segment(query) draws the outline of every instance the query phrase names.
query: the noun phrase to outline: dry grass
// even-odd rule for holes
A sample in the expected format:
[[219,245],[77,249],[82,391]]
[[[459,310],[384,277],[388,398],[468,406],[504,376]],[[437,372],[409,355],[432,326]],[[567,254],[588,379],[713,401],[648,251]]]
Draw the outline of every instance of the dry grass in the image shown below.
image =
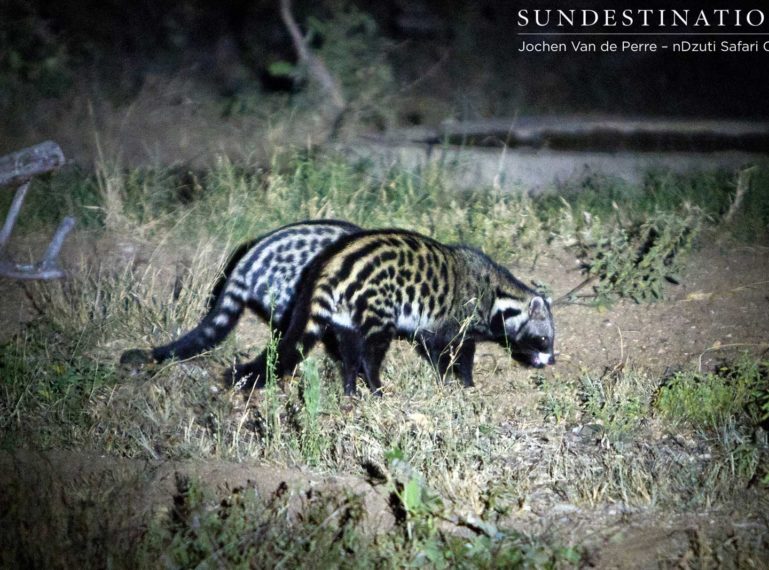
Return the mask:
[[[163,343],[195,324],[230,245],[289,221],[307,217],[339,217],[373,226],[400,225],[429,233],[443,240],[473,242],[505,262],[536,259],[552,235],[568,242],[570,207],[544,219],[529,198],[497,195],[493,190],[446,200],[451,190],[447,174],[431,170],[418,175],[396,172],[381,181],[340,162],[327,163],[299,162],[295,170],[256,177],[225,163],[205,177],[205,196],[183,209],[169,197],[152,197],[144,175],[105,170],[99,177],[107,226],[138,237],[132,253],[84,259],[79,272],[69,281],[34,285],[31,295],[44,316],[2,349],[2,394],[0,408],[3,446],[77,447],[128,458],[256,461],[368,477],[374,472],[390,485],[406,514],[407,539],[374,547],[396,552],[404,563],[451,561],[456,544],[438,531],[441,521],[472,521],[474,540],[463,543],[494,560],[504,548],[515,549],[524,564],[547,565],[574,563],[574,551],[560,551],[556,540],[528,543],[496,539],[493,534],[557,512],[673,512],[727,505],[750,484],[758,485],[767,468],[766,439],[760,416],[729,413],[715,430],[684,424],[659,412],[657,394],[662,380],[641,369],[587,370],[573,378],[552,370],[540,374],[518,367],[498,347],[485,348],[476,361],[478,387],[467,391],[454,381],[442,382],[406,342],[397,342],[383,366],[385,397],[344,398],[335,366],[316,351],[297,378],[245,396],[223,390],[219,379],[223,370],[245,351],[252,355],[269,341],[267,328],[259,324],[255,338],[231,340],[208,354],[184,363],[171,362],[131,376],[116,366],[117,355],[125,348]],[[153,548],[183,549],[190,544],[189,527],[159,524]],[[223,532],[219,517],[211,520],[211,533]],[[762,371],[749,389],[761,390]],[[580,541],[561,537],[570,546]]]

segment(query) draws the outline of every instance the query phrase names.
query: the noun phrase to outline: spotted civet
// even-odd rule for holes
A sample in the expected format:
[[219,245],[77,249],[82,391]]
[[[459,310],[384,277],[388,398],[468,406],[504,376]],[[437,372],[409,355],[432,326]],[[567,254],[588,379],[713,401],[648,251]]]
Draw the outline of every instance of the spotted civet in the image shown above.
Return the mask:
[[344,236],[359,230],[357,226],[343,221],[329,220],[318,220],[301,222],[284,226],[241,246],[231,257],[223,275],[214,287],[209,300],[208,312],[195,328],[175,341],[148,351],[138,349],[126,351],[121,357],[121,363],[132,364],[151,361],[161,362],[174,357],[181,359],[192,357],[221,342],[234,327],[246,305],[266,321],[272,320],[274,326],[279,328],[293,297],[300,275],[307,265],[326,247]]
[[[554,326],[549,302],[483,253],[466,246],[448,246],[416,233],[400,230],[366,231],[346,236],[320,254],[303,275],[288,324],[277,348],[277,376],[289,372],[320,338],[331,332],[336,339],[341,362],[345,395],[354,393],[357,373],[361,371],[373,393],[381,392],[380,367],[392,338],[406,336],[414,338],[424,355],[436,365],[442,377],[451,369],[468,387],[473,385],[472,370],[476,341],[493,341],[509,347],[514,357],[526,364],[539,367],[554,363]],[[236,366],[231,379],[242,387],[264,386],[266,374],[266,352],[252,362]]]

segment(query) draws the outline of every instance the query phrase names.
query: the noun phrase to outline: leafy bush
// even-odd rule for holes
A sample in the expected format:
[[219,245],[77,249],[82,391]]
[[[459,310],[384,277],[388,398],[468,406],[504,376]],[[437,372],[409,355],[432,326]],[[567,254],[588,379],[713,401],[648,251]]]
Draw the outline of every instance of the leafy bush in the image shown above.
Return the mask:
[[577,244],[582,260],[583,267],[587,274],[596,279],[595,290],[598,302],[606,302],[616,297],[628,297],[638,302],[646,302],[663,298],[664,281],[677,282],[677,274],[682,267],[682,255],[689,251],[701,227],[702,217],[697,208],[688,208],[682,211],[664,212],[655,212],[639,223],[630,222],[611,225],[602,223],[598,218],[587,215],[583,226],[577,233]]
[[50,28],[49,24],[38,12],[39,8],[24,2],[18,2],[11,0],[5,8],[0,23],[0,71],[0,107],[8,105],[13,97],[22,97],[28,87],[33,87],[45,96],[59,95],[69,84],[71,80],[68,51],[66,45]]
[[[379,33],[376,22],[372,16],[352,6],[343,6],[332,11],[330,18],[309,17],[307,24],[309,31],[307,42],[311,45],[319,45],[317,53],[339,84],[347,102],[347,114],[357,122],[385,127],[394,121],[392,107],[386,103],[396,89],[391,68],[387,60],[387,42]],[[300,81],[306,79],[307,70],[285,61],[275,61],[268,70],[275,76],[288,76]],[[310,92],[305,104],[312,106],[317,102],[317,94]]]

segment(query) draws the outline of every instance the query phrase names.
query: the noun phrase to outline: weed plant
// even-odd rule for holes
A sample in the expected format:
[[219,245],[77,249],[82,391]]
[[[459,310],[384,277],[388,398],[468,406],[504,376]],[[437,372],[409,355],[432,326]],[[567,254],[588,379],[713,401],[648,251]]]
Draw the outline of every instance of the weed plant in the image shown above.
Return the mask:
[[733,363],[725,364],[712,373],[680,372],[667,379],[659,389],[655,405],[661,415],[676,425],[686,425],[700,433],[710,442],[717,459],[703,475],[707,482],[704,487],[722,493],[736,484],[746,484],[758,476],[766,478],[767,441],[766,430],[769,413],[769,363],[744,355]]
[[599,377],[585,371],[580,379],[581,385],[580,394],[583,408],[587,418],[591,418],[602,426],[602,432],[611,440],[615,442],[626,438],[635,432],[649,416],[653,392],[656,385],[654,379],[636,370],[612,370]]
[[733,363],[720,366],[716,371],[707,373],[691,372],[676,373],[666,381],[660,389],[656,401],[656,405],[661,414],[672,421],[688,423],[697,429],[719,431],[732,422],[748,426],[760,426],[767,418],[769,398],[769,363],[751,358],[745,355]]

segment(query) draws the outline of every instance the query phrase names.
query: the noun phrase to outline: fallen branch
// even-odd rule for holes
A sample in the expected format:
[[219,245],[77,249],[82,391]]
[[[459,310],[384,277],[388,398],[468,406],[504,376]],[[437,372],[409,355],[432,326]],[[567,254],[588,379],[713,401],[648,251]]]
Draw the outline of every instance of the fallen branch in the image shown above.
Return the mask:
[[38,262],[29,264],[17,263],[10,261],[0,260],[0,277],[23,280],[51,280],[65,277],[67,273],[59,267],[57,258],[66,236],[74,227],[76,223],[74,217],[68,216],[63,219],[56,231],[42,259]]
[[552,302],[551,305],[559,305],[568,301],[572,297],[579,291],[586,286],[592,282],[597,278],[597,275],[593,275],[588,277],[579,284],[563,295]]
[[32,176],[55,170],[64,164],[65,159],[60,147],[55,142],[48,141],[5,156],[0,157],[0,185],[21,181],[10,207],[0,234],[0,276],[15,279],[26,279],[47,280],[65,277],[65,272],[59,267],[57,259],[66,236],[74,227],[75,219],[70,216],[64,218],[54,234],[41,260],[35,263],[18,263],[4,258],[3,253],[10,239],[11,234],[29,188],[29,181]]

